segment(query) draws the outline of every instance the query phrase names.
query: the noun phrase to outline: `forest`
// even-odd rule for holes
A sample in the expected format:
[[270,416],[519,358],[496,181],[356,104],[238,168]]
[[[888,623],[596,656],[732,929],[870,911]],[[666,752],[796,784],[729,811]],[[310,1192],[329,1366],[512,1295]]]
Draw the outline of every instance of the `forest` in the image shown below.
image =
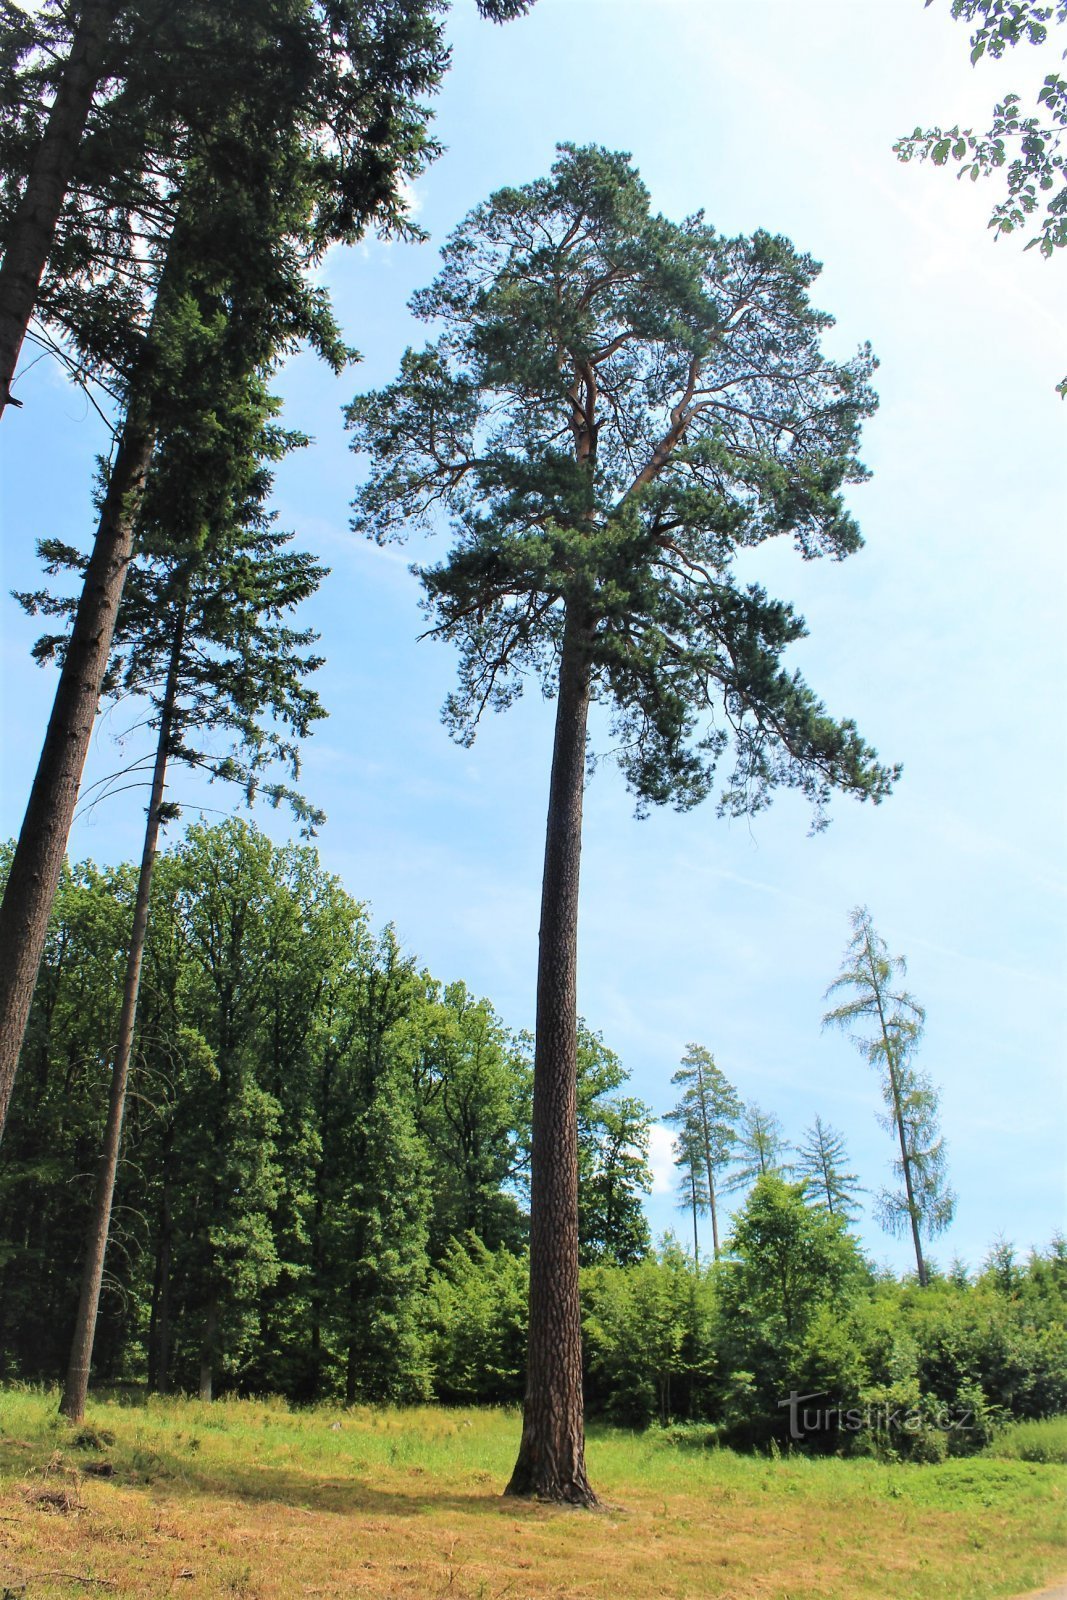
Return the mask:
[[[0,1494],[16,1496],[20,1540],[37,1515],[81,1516],[86,1477],[224,1495],[228,1483],[164,1465],[197,1417],[243,1436],[282,1415],[340,1435],[471,1430],[492,1465],[445,1462],[436,1514],[484,1514],[487,1481],[517,1518],[562,1507],[617,1513],[586,1464],[586,1437],[631,1489],[657,1450],[687,1486],[736,1471],[745,1495],[800,1492],[783,1462],[828,1506],[928,1467],[931,1504],[952,1519],[969,1484],[1005,1493],[1013,1530],[1061,1449],[1067,1398],[1067,1242],[1048,1213],[1057,1158],[1041,1093],[1055,1072],[1057,923],[1041,854],[1064,743],[1032,736],[1056,676],[1051,476],[967,407],[979,370],[958,353],[958,406],[928,401],[899,324],[922,343],[926,287],[958,259],[961,209],[915,216],[894,183],[968,177],[995,239],[1020,234],[1043,271],[1067,243],[1067,81],[1054,69],[961,124],[893,124],[890,179],[840,157],[813,84],[791,86],[738,19],[680,2],[670,72],[601,85],[545,145],[540,109],[506,117],[492,66],[531,44],[529,80],[558,112],[577,56],[591,59],[590,12],[543,1],[389,0],[0,0],[0,423],[17,490],[4,716],[19,796],[0,863]],[[972,67],[1058,61],[1065,0],[950,0],[953,51]],[[662,51],[662,0],[641,0],[604,50]],[[657,122],[697,97],[714,125],[682,164]],[[684,77],[696,57],[747,103],[737,140],[713,93]],[[1023,741],[1034,748],[1028,828],[1007,822]],[[907,237],[903,255],[866,241],[884,194]],[[340,1503],[373,1504],[357,1453],[342,1462]],[[391,1442],[382,1505],[416,1518]],[[438,96],[473,158],[462,177],[434,120]],[[227,1468],[234,1492],[253,1500],[258,1443]],[[766,117],[778,149],[744,177],[744,150]],[[955,507],[962,437],[988,461]],[[651,1226],[668,1144],[675,1227]],[[311,1449],[312,1513],[329,1507],[328,1459]],[[861,72],[837,72],[863,150]],[[916,988],[875,893],[920,953]],[[827,0],[804,58],[819,72],[818,28],[855,25]],[[119,1580],[61,1566],[39,1576],[114,1590]],[[128,1409],[160,1445],[93,1419]],[[499,133],[463,110],[474,81]],[[801,238],[808,195],[835,212]],[[974,1216],[1005,1220],[976,1256]],[[875,1230],[900,1242],[893,1267],[877,1260]],[[967,1208],[971,1260],[948,1253]],[[843,271],[812,253],[830,236],[842,244]],[[1033,559],[997,559],[1005,527]],[[410,666],[417,641],[452,677]],[[793,131],[807,158],[778,170]]]
[[[93,1363],[96,1382],[164,1393],[283,1395],[292,1403],[517,1403],[523,1398],[533,1046],[460,982],[442,985],[405,954],[393,927],[378,931],[309,844],[276,847],[249,823],[196,826],[158,859],[143,976],[139,1038]],[[1002,1426],[1067,1410],[1067,1245],[1061,1237],[1025,1260],[1001,1243],[978,1272],[932,1268],[927,1288],[876,1270],[847,1226],[857,1181],[837,1156],[811,1177],[762,1112],[754,1141],[740,1126],[731,1170],[742,1199],[717,1263],[669,1235],[653,1248],[641,1203],[651,1181],[646,1158],[650,1109],[627,1091],[626,1071],[601,1035],[580,1024],[578,1056],[579,1204],[585,1392],[590,1414],[627,1426],[668,1425],[738,1446],[840,1450],[929,1460],[981,1450]],[[136,868],[80,865],[64,872],[27,1039],[20,1086],[0,1153],[0,1356],[3,1378],[53,1382],[65,1370],[103,1123]],[[837,1411],[791,1442],[788,1394],[832,1394]]]

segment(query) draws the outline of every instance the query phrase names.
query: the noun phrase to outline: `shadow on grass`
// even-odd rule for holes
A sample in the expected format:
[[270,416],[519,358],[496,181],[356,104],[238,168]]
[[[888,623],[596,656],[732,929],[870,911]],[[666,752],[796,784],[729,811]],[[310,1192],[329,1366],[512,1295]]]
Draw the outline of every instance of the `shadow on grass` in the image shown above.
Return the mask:
[[55,1448],[39,1440],[32,1443],[0,1436],[0,1476],[41,1483],[51,1478],[82,1479],[119,1489],[141,1490],[155,1497],[218,1499],[287,1506],[300,1511],[346,1515],[411,1517],[444,1510],[483,1518],[487,1512],[519,1513],[532,1503],[505,1498],[494,1474],[481,1473],[469,1489],[441,1486],[439,1479],[415,1466],[385,1469],[390,1477],[411,1477],[411,1484],[375,1481],[376,1469],[353,1462],[349,1473],[330,1473],[269,1464],[229,1468],[177,1449],[153,1449],[127,1445],[121,1439],[103,1455],[71,1447],[69,1442],[57,1440]]

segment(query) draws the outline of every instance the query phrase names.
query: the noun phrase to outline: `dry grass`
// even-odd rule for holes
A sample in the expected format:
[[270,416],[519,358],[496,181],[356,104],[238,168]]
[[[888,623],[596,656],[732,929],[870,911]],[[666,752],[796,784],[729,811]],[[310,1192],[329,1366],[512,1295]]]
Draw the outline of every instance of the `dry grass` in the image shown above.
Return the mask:
[[[499,1496],[517,1441],[517,1417],[503,1412],[290,1412],[277,1404],[157,1402],[141,1407],[95,1403],[87,1430],[71,1430],[54,1414],[54,1395],[0,1393],[0,1600],[96,1595],[281,1600],[303,1595],[444,1600],[643,1600],[647,1597],[735,1600],[989,1600],[1033,1588],[1065,1569],[1063,1468],[1030,1462],[972,1459],[935,1466],[889,1467],[866,1461],[765,1460],[682,1449],[657,1436],[592,1430],[589,1469],[606,1505],[594,1514],[512,1502]],[[110,1477],[86,1470],[106,1463]]]

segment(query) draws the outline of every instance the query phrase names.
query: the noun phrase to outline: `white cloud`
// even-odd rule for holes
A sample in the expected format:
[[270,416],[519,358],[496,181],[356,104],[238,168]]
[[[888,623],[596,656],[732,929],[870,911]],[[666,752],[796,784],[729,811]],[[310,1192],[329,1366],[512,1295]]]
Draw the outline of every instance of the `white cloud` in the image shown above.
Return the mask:
[[675,1178],[674,1159],[674,1135],[663,1123],[652,1123],[649,1134],[649,1165],[653,1175],[652,1194],[669,1194],[673,1192]]

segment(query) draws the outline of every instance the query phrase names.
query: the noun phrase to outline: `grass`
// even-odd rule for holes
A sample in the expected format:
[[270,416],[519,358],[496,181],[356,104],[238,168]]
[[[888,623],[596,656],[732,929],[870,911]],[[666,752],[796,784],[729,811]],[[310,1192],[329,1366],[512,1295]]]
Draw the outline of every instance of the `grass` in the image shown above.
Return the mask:
[[984,1453],[989,1456],[1035,1463],[1067,1465],[1067,1415],[1040,1421],[1022,1422],[1010,1426],[1000,1433]]
[[710,1600],[988,1600],[1027,1591],[1066,1571],[1064,1473],[1051,1462],[986,1455],[926,1467],[792,1457],[776,1461],[680,1447],[662,1434],[590,1429],[589,1472],[605,1504],[598,1513],[568,1511],[501,1498],[520,1430],[514,1412],[434,1409],[291,1412],[278,1402],[94,1401],[81,1430],[59,1419],[54,1393],[3,1390],[0,1394],[0,1600],[82,1596],[279,1599],[307,1595],[396,1600],[646,1600]]

